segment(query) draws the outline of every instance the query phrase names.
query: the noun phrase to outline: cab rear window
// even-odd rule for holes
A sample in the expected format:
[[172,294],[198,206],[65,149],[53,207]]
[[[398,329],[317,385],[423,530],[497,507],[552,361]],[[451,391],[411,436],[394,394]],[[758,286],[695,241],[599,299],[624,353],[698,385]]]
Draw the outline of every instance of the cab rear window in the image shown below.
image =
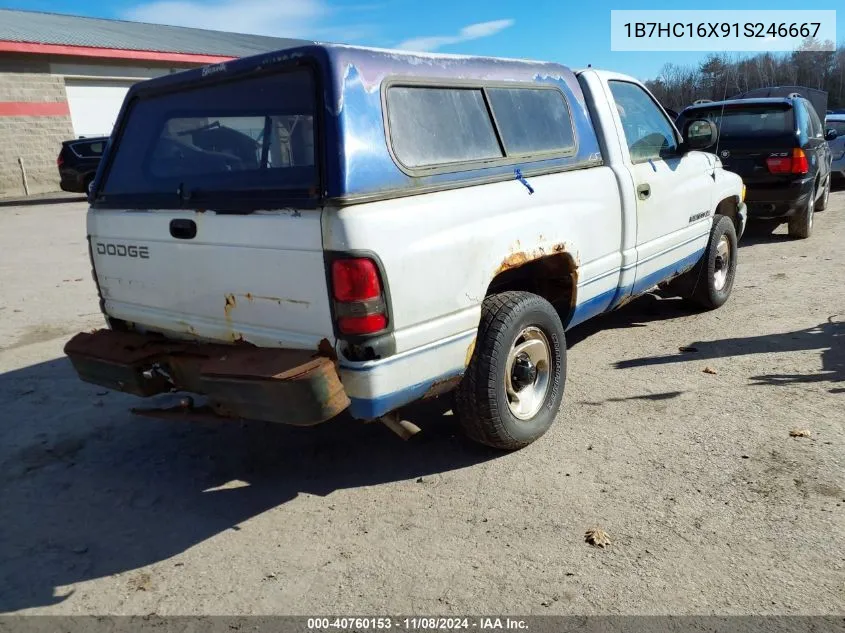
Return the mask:
[[318,184],[318,172],[315,156],[315,88],[312,73],[304,68],[294,71],[191,88],[173,92],[141,96],[131,104],[98,197],[98,202],[130,207],[146,206],[154,199],[156,206],[163,208],[226,205],[227,199],[243,202],[258,198],[265,205],[269,198],[278,200],[294,197],[315,197]]

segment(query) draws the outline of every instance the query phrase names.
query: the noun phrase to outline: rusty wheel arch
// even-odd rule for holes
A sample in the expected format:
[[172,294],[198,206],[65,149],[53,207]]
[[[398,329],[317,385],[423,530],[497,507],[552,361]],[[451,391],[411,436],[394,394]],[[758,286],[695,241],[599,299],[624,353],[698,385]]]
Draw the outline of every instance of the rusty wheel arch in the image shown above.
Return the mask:
[[566,247],[563,242],[547,248],[541,247],[532,251],[516,250],[506,257],[495,271],[484,296],[509,290],[521,290],[531,292],[545,298],[557,308],[565,322],[574,309],[577,297],[578,259]]

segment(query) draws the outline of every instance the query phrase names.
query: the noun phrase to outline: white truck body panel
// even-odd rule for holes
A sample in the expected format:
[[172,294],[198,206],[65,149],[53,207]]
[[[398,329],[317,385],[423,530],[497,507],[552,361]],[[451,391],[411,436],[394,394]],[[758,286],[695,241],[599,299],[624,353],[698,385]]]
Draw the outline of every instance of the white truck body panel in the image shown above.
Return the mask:
[[[186,211],[91,209],[87,217],[93,263],[106,315],[128,322],[137,331],[162,333],[171,338],[230,343],[242,341],[260,347],[322,351],[335,347],[338,373],[355,418],[372,419],[426,395],[437,384],[460,377],[472,358],[484,299],[494,279],[504,271],[543,257],[567,257],[574,263],[575,297],[559,311],[566,328],[609,310],[665,280],[692,268],[704,254],[717,205],[726,199],[740,203],[740,178],[722,170],[714,156],[694,151],[663,159],[633,162],[610,82],[640,83],[623,75],[586,69],[578,75],[602,152],[592,166],[527,177],[531,190],[519,178],[309,210],[258,211],[244,214]],[[351,359],[335,333],[335,308],[328,281],[327,256],[339,252],[377,259],[383,277],[394,348],[388,356],[365,361]],[[170,234],[170,221],[187,219],[196,222],[198,239],[177,239]],[[147,257],[137,256],[142,245]]]

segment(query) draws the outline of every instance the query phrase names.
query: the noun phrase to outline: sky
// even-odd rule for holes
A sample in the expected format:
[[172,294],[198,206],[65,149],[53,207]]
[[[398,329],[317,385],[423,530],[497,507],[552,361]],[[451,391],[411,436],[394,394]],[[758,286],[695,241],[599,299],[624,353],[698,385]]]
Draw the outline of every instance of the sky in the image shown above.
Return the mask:
[[[657,76],[665,63],[695,64],[707,55],[702,52],[614,52],[610,50],[610,9],[688,9],[676,1],[648,0],[638,5],[627,2],[599,0],[532,0],[528,2],[497,0],[297,0],[70,0],[0,0],[2,7],[141,21],[283,37],[289,37],[391,48],[403,48],[461,54],[527,58],[559,62],[574,68],[591,66],[631,74],[643,80]],[[841,0],[807,0],[800,4],[791,0],[737,1],[710,0],[703,9],[839,9],[837,31],[839,41],[845,41],[845,6]]]

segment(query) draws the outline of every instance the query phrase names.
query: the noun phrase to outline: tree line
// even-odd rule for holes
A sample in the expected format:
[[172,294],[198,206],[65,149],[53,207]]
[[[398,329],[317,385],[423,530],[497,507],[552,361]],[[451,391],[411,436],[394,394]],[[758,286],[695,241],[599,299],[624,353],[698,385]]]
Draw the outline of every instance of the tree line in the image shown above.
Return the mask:
[[[663,106],[679,111],[699,99],[722,100],[753,89],[784,85],[794,85],[823,90],[828,93],[828,109],[845,108],[845,44],[841,44],[834,50],[822,51],[819,42],[808,39],[795,51],[787,53],[761,53],[751,56],[732,55],[725,53],[712,53],[697,66],[685,66],[668,63],[664,65],[658,77],[645,83]],[[833,46],[828,42],[828,49]]]

